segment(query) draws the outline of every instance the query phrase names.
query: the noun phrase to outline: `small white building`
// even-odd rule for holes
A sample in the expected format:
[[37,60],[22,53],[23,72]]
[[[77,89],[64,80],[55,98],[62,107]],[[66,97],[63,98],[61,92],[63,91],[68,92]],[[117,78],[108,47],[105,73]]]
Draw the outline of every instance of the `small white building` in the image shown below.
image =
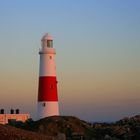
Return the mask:
[[28,114],[0,114],[0,124],[9,124],[7,123],[11,120],[17,121],[21,121],[24,122],[30,118],[30,115]]
[[8,122],[13,121],[19,121],[24,122],[30,118],[30,115],[28,114],[20,114],[18,109],[14,114],[14,110],[11,110],[11,114],[5,114],[3,109],[1,110],[0,111],[0,124],[8,124]]

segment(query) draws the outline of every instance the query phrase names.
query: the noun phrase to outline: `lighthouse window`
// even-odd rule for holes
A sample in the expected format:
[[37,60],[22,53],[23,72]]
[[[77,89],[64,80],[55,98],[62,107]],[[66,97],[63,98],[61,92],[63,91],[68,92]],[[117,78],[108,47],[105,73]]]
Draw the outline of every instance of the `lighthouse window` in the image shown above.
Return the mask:
[[50,59],[52,59],[52,56],[50,56]]
[[51,87],[52,90],[53,87],[52,83],[50,87]]
[[45,107],[46,105],[46,103],[43,103],[42,106]]

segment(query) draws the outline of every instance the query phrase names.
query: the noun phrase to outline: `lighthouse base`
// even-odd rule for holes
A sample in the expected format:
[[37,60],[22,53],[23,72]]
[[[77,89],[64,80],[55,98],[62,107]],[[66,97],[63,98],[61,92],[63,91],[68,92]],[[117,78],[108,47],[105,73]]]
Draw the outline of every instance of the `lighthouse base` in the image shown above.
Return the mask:
[[49,102],[40,101],[42,102],[38,102],[38,119],[45,118],[46,117],[58,115],[57,116],[59,115],[58,102],[52,101],[47,101]]

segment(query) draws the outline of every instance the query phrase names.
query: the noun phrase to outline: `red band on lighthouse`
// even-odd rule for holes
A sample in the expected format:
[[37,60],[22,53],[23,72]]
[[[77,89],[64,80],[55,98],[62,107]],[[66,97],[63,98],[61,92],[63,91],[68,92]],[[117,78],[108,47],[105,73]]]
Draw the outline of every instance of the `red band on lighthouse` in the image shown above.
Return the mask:
[[59,115],[58,99],[57,90],[56,70],[55,59],[55,50],[53,47],[53,41],[52,37],[48,34],[44,35],[41,41],[42,41],[42,47],[39,52],[40,56],[40,62],[39,79],[38,97],[38,119],[50,116]]
[[39,80],[39,88],[38,101],[58,101],[57,90],[57,84],[56,77],[50,76],[46,77],[40,77]]

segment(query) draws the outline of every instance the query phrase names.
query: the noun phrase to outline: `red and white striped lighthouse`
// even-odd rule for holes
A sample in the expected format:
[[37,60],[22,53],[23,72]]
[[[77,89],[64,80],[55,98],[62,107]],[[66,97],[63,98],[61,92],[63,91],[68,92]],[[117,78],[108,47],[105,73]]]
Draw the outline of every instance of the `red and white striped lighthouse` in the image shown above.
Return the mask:
[[38,98],[38,119],[50,116],[59,115],[58,99],[57,90],[57,84],[56,73],[55,56],[56,53],[54,48],[53,47],[53,39],[48,33],[44,35],[41,41],[42,41],[42,47],[39,52],[40,56],[40,64],[39,77],[39,81]]

